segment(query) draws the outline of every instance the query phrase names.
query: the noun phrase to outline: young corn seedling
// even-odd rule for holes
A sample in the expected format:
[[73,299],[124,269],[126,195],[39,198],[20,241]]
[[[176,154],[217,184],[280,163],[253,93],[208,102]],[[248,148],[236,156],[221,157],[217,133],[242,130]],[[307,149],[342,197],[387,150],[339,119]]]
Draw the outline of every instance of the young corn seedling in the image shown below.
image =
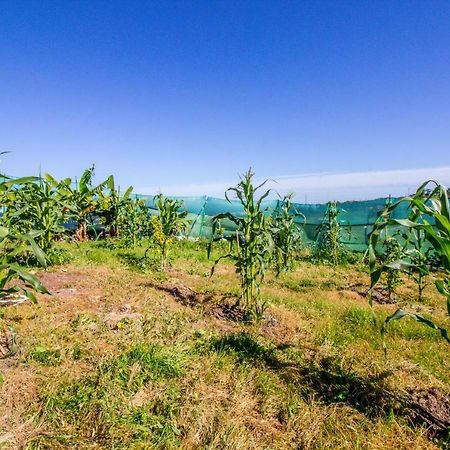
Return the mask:
[[[407,272],[411,270],[419,270],[411,255],[406,253],[402,258],[388,264],[378,264],[376,253],[376,248],[381,235],[389,225],[398,227],[410,236],[413,231],[420,231],[425,242],[440,256],[443,268],[443,279],[438,279],[435,283],[437,289],[446,299],[446,307],[447,313],[450,317],[450,209],[447,188],[433,181],[427,181],[419,187],[415,195],[402,198],[397,202],[386,207],[380,214],[369,237],[369,260],[371,281],[370,294],[379,281],[384,271],[391,269],[401,270]],[[441,336],[450,344],[450,337],[448,331],[431,320],[419,314],[410,312],[403,309],[399,309],[385,319],[381,331],[384,337],[389,322],[409,317],[440,332]],[[393,213],[406,203],[410,213],[403,219],[397,219],[393,217]],[[372,307],[372,294],[369,301]],[[430,184],[435,187],[427,189]]]
[[224,239],[223,235],[217,237],[216,232],[221,223],[221,220],[228,219],[236,225],[236,230],[233,235],[224,237],[230,244],[228,253],[219,257],[215,262],[211,271],[212,276],[219,261],[226,258],[234,262],[236,273],[240,275],[241,297],[237,302],[237,306],[242,306],[247,315],[259,321],[263,316],[267,303],[261,300],[260,290],[268,266],[272,257],[273,245],[270,222],[261,206],[262,201],[269,195],[270,190],[265,191],[258,199],[256,192],[264,186],[267,180],[255,187],[253,183],[253,174],[250,168],[242,177],[236,187],[229,188],[225,194],[226,199],[230,202],[228,194],[233,192],[239,200],[244,210],[244,216],[240,217],[230,213],[217,214],[213,219],[213,240],[208,247],[208,258],[212,248],[212,242]]

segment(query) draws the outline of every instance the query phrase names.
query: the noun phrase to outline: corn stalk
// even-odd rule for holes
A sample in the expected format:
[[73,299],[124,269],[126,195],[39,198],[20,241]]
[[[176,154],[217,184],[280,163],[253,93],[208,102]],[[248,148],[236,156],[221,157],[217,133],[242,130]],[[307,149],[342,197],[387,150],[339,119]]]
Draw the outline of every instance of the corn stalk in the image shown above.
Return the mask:
[[[373,289],[379,281],[384,271],[391,269],[401,270],[407,272],[411,270],[420,270],[420,268],[408,254],[399,260],[386,264],[378,264],[376,253],[376,248],[382,232],[389,226],[396,226],[403,230],[412,238],[414,232],[421,232],[425,240],[436,252],[440,256],[444,272],[444,278],[435,282],[436,289],[446,298],[447,313],[450,317],[450,209],[447,188],[431,180],[424,183],[419,187],[414,196],[407,196],[395,203],[386,207],[379,215],[369,238],[369,263],[371,280],[370,291],[370,303],[373,307],[372,296]],[[450,344],[450,339],[448,331],[431,320],[426,318],[419,314],[413,313],[399,308],[395,313],[387,317],[384,322],[381,331],[384,337],[389,322],[405,317],[409,317],[440,332],[441,336]],[[410,212],[406,218],[396,219],[391,216],[404,202],[408,205]],[[405,246],[409,244],[407,239]],[[431,184],[432,188],[428,188]]]
[[302,234],[300,228],[295,222],[296,217],[300,217],[305,221],[305,216],[297,211],[292,204],[292,198],[293,194],[287,194],[281,201],[277,209],[273,214],[271,220],[271,229],[274,246],[273,258],[272,259],[277,277],[282,272],[293,270],[294,266],[294,262],[302,247]]
[[[46,258],[44,253],[37,243],[35,239],[39,236],[40,232],[32,230],[26,233],[20,233],[16,230],[11,230],[4,226],[0,226],[0,306],[6,305],[20,301],[22,296],[36,302],[34,292],[48,293],[47,289],[43,286],[41,282],[22,265],[15,262],[22,253],[29,254],[31,251],[35,256],[38,262],[44,267],[46,267]],[[12,355],[17,352],[16,338],[16,334],[13,328],[2,320],[0,316],[0,339],[8,343],[6,351],[2,351],[0,358],[5,358]],[[5,175],[0,174],[0,176],[4,181],[0,182],[0,203],[4,205],[7,197],[11,190],[19,189],[21,184],[24,184],[37,181],[35,177],[29,177],[13,180],[8,179]]]
[[[343,230],[339,220],[340,209],[338,209],[337,202],[333,201],[327,203],[327,209],[325,213],[321,224],[317,229],[311,255],[314,262],[325,262],[336,265],[344,261],[347,252],[344,246],[341,242],[341,237]],[[349,234],[351,233],[347,230]]]
[[230,203],[229,193],[234,193],[241,203],[244,210],[244,218],[230,213],[217,214],[213,219],[213,239],[208,248],[208,258],[210,255],[213,242],[223,240],[223,236],[216,236],[216,231],[223,219],[228,219],[237,226],[234,235],[224,237],[230,243],[229,252],[216,260],[211,270],[211,277],[220,260],[227,258],[234,262],[236,273],[240,275],[241,297],[237,302],[249,315],[257,320],[262,318],[267,302],[261,301],[260,290],[264,277],[272,255],[273,247],[273,242],[271,233],[270,222],[261,206],[262,201],[269,195],[270,190],[265,191],[260,197],[256,198],[257,191],[265,185],[267,180],[254,188],[253,182],[253,173],[250,168],[241,178],[236,187],[229,188],[224,195]]
[[187,223],[185,219],[187,215],[187,211],[180,211],[180,209],[183,205],[183,201],[166,198],[161,194],[159,194],[153,198],[158,211],[158,215],[151,217],[152,237],[153,240],[159,248],[161,257],[160,262],[161,271],[164,271],[166,266],[170,247],[171,246],[176,235],[186,229]]
[[103,189],[99,189],[97,203],[95,211],[101,222],[105,227],[110,237],[120,237],[119,216],[120,218],[121,210],[129,203],[133,188],[131,185],[121,196],[119,190],[115,185],[115,181],[113,175],[110,175],[103,185]]
[[1,220],[2,224],[12,232],[21,234],[38,231],[36,242],[46,255],[47,262],[51,263],[56,255],[54,241],[66,231],[62,224],[69,209],[62,197],[60,189],[61,185],[58,181],[48,174],[41,178],[31,178],[20,182],[13,180],[4,184],[5,190],[2,196],[1,206],[5,209]]
[[71,217],[73,217],[77,224],[75,235],[77,240],[84,241],[88,238],[87,230],[89,219],[97,206],[97,200],[96,198],[101,190],[105,185],[107,180],[97,186],[92,186],[92,181],[94,173],[94,166],[84,171],[79,181],[75,181],[75,187],[72,183],[72,179],[68,178],[62,181],[61,189],[61,193],[69,208]]

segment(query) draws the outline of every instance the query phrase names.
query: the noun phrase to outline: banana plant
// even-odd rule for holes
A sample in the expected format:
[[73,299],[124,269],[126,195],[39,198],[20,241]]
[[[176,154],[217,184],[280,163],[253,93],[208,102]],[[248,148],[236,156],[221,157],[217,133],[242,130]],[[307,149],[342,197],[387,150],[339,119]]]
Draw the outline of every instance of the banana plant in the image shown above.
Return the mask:
[[[436,252],[440,256],[445,276],[435,282],[436,289],[446,298],[446,307],[447,313],[450,317],[450,211],[448,193],[446,188],[435,181],[429,180],[421,185],[413,196],[407,196],[388,206],[379,214],[369,238],[369,263],[371,280],[370,291],[370,303],[372,307],[372,292],[384,271],[391,269],[401,270],[407,272],[411,270],[420,270],[409,254],[404,257],[388,264],[379,264],[376,251],[380,237],[387,227],[392,226],[398,227],[409,235],[404,245],[409,246],[409,239],[413,238],[415,232],[423,232],[423,238]],[[438,325],[434,321],[419,314],[410,312],[403,309],[399,309],[385,319],[381,331],[384,337],[389,322],[407,317],[432,328],[438,331],[445,340],[450,343],[449,331]],[[406,203],[410,211],[407,217],[400,219],[393,218],[393,213]]]
[[[237,302],[237,306],[241,306],[248,315],[258,321],[262,319],[267,303],[261,299],[260,289],[272,257],[274,247],[270,221],[262,207],[262,201],[270,194],[270,189],[265,191],[258,199],[256,192],[265,185],[268,180],[255,187],[253,183],[253,173],[250,168],[241,178],[237,186],[229,188],[225,193],[225,198],[231,203],[228,193],[234,193],[241,203],[244,211],[243,217],[228,213],[217,214],[212,220],[212,228],[213,238],[208,247],[208,257],[210,257],[213,242],[219,241],[225,238],[229,243],[229,250],[227,254],[221,256],[215,261],[211,271],[212,276],[216,266],[222,259],[229,259],[234,263],[236,273],[240,275],[241,295]],[[215,235],[224,218],[234,223],[236,227],[235,233],[230,236]]]

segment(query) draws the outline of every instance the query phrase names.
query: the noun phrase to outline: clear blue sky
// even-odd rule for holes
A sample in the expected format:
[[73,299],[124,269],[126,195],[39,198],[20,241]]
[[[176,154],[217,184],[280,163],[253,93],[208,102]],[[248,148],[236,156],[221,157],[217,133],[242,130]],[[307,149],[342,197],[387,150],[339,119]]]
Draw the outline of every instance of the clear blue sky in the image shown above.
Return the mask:
[[232,181],[251,164],[261,177],[324,172],[359,172],[450,166],[450,1],[278,1],[93,1],[39,1],[1,0],[0,5],[0,149],[15,152],[2,158],[2,170],[15,175],[36,173],[39,166],[57,176],[75,175],[95,162],[98,178],[113,172],[122,185],[133,184],[137,190],[176,186],[183,192],[183,185],[205,185],[205,190],[214,183]]

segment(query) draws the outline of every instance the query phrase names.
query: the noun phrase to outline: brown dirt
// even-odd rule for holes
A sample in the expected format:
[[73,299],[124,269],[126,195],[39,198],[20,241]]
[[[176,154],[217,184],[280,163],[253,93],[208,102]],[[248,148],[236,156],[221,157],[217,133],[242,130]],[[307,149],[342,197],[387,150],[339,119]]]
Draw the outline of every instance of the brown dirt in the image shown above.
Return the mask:
[[15,354],[16,350],[15,336],[14,331],[6,326],[0,326],[0,360],[11,356]]
[[[367,298],[370,294],[366,284],[358,282],[342,288],[338,288],[339,291],[344,293],[351,297],[358,298]],[[394,294],[390,299],[388,293],[385,289],[379,288],[374,288],[372,296],[373,301],[378,304],[396,304],[397,302]]]
[[157,289],[168,293],[181,303],[185,305],[193,306],[196,304],[200,303],[201,298],[194,290],[186,286],[179,284],[176,285],[172,284],[156,284],[156,283],[151,286]]
[[[372,298],[373,302],[382,305],[396,304],[397,302],[395,296],[392,296],[392,298],[390,298],[387,291],[383,289],[374,289],[373,293],[372,294]],[[361,296],[369,298],[370,294],[368,291],[363,291],[365,292],[360,292]]]
[[412,418],[415,423],[424,422],[429,428],[429,433],[431,437],[447,437],[450,433],[450,394],[445,394],[435,387],[427,390],[420,390],[416,391],[411,394],[412,401],[411,399]]

